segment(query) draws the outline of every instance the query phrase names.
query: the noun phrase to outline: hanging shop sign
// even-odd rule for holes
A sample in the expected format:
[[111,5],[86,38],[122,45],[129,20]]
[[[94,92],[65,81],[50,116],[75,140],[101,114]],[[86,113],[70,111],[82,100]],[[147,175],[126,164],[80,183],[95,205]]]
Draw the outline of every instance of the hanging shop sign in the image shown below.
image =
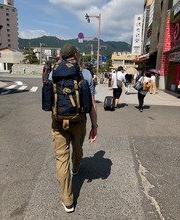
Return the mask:
[[172,22],[174,22],[180,20],[180,1],[176,4],[175,4],[171,12],[171,18]]
[[172,62],[180,62],[180,51],[176,52],[174,52],[169,54],[169,61]]
[[180,45],[180,21],[173,24],[173,31],[172,46],[175,47],[176,47]]

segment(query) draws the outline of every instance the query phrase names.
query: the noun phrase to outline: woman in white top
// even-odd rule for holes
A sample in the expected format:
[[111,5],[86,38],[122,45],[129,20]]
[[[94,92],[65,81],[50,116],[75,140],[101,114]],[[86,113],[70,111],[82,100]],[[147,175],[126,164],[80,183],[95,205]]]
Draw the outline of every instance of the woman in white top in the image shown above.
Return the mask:
[[146,72],[144,77],[143,75],[138,81],[142,82],[143,84],[143,89],[138,91],[138,97],[139,105],[138,107],[140,112],[142,112],[143,111],[144,99],[147,93],[150,89],[151,85],[151,74],[148,72]]
[[156,77],[153,73],[151,76],[151,84],[150,93],[152,94],[156,94],[157,90],[156,85]]

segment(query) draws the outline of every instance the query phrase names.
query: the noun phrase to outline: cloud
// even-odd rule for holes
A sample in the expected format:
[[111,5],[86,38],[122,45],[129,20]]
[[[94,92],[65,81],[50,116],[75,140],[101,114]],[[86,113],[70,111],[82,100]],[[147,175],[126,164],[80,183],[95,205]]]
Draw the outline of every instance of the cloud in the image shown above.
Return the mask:
[[[101,29],[102,33],[102,39],[107,40],[118,40],[130,42],[133,31],[133,22],[135,14],[139,14],[143,12],[143,0],[125,0],[127,1],[119,0],[98,0],[100,1],[94,0],[73,0],[69,1],[65,0],[49,0],[49,2],[67,10],[76,15],[82,23],[87,26],[87,22],[85,20],[84,15],[87,13],[91,15],[97,14],[101,13],[102,17]],[[89,28],[90,27],[96,31],[97,22],[92,19],[92,24],[89,24]]]
[[[77,11],[87,9],[93,5],[96,5],[97,4],[97,0],[69,0],[71,1],[67,0],[49,0],[49,2],[53,4],[58,5],[63,8],[66,8],[70,10],[76,10],[74,11],[79,10]],[[99,0],[99,4],[100,3],[103,1]]]
[[27,29],[25,30],[19,31],[19,37],[26,39],[28,39],[40,37],[44,35],[48,35],[46,36],[51,35],[44,30],[37,30]]

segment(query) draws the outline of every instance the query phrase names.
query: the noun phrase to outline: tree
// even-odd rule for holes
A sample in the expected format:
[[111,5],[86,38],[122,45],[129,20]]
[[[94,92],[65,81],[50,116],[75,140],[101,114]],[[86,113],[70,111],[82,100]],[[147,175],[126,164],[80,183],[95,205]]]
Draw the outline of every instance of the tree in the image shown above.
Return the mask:
[[33,64],[39,64],[39,60],[37,58],[35,53],[32,48],[29,48],[25,49],[25,50],[23,54],[25,55],[25,57],[23,61],[24,63]]

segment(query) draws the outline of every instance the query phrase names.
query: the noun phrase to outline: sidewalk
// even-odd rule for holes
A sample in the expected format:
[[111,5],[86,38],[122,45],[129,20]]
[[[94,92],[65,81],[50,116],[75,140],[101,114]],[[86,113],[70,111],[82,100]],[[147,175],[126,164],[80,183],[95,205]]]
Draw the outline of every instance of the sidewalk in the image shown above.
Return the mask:
[[[146,97],[145,98],[145,105],[156,105],[173,106],[180,106],[180,99],[177,98],[171,95],[166,93],[163,91],[157,91],[159,92],[156,95],[152,95],[148,93]],[[96,87],[96,99],[97,101],[104,102],[105,96],[112,96],[112,89],[107,86],[107,84],[98,84]],[[124,88],[121,97],[121,103],[134,104],[134,105],[138,104],[137,93],[137,91],[136,90],[132,88],[131,90],[131,94],[129,95],[125,95],[125,91]]]

